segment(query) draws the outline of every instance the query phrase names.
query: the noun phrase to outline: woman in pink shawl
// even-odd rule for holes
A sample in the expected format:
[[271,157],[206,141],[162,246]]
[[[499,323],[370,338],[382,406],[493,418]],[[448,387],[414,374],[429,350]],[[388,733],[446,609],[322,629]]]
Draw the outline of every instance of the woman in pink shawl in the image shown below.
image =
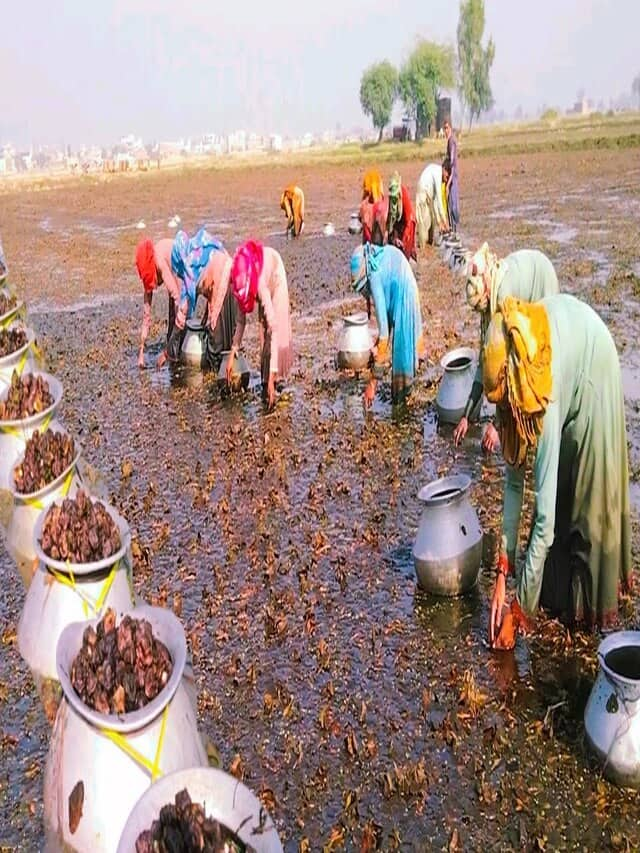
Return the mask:
[[237,322],[228,369],[228,380],[231,374],[233,358],[240,348],[246,323],[246,315],[252,313],[257,298],[259,305],[260,334],[262,348],[261,363],[262,390],[270,409],[275,403],[275,379],[286,377],[291,365],[292,355],[290,313],[287,280],[282,258],[276,250],[250,240],[238,247],[233,258],[230,276],[232,291],[240,309]]

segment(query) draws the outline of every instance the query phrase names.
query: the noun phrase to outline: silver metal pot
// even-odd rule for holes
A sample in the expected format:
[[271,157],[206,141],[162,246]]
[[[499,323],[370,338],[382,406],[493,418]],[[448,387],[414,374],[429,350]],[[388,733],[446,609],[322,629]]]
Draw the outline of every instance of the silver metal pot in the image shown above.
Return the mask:
[[338,343],[337,365],[340,369],[363,370],[368,366],[370,358],[372,344],[371,333],[369,329],[367,312],[360,312],[343,317],[343,326],[340,332]]
[[351,213],[348,229],[350,234],[360,234],[362,231],[362,224],[358,212]]
[[248,361],[241,352],[234,359],[232,376],[230,383],[227,383],[226,373],[231,351],[224,351],[222,354],[222,359],[217,376],[218,383],[236,392],[248,389],[250,378],[250,370]]
[[[12,470],[19,457],[25,450],[27,441],[36,430],[43,432],[49,425],[55,428],[60,428],[58,422],[53,420],[55,413],[61,402],[63,393],[63,385],[56,377],[41,370],[32,370],[32,375],[41,377],[48,383],[50,392],[53,397],[53,404],[45,410],[20,420],[0,421],[0,489],[12,489]],[[0,393],[0,399],[8,394],[8,385]]]
[[218,821],[236,833],[240,839],[258,853],[282,853],[283,848],[272,820],[257,797],[241,782],[229,774],[215,768],[196,767],[174,772],[158,780],[140,798],[129,815],[117,848],[118,853],[131,853],[135,850],[137,837],[157,819],[162,807],[173,802],[177,793],[186,788],[193,802],[202,804],[207,816]]
[[[172,658],[173,671],[163,690],[141,710],[123,714],[101,714],[84,704],[70,683],[70,671],[72,663],[81,645],[86,622],[69,624],[60,636],[56,650],[56,667],[64,695],[51,736],[44,777],[44,815],[45,847],[46,851],[91,851],[95,853],[114,853],[130,813],[137,802],[158,776],[197,766],[207,767],[207,756],[197,728],[196,714],[185,677],[186,641],[183,626],[170,610],[143,605],[126,611],[134,618],[144,618],[150,622],[155,636],[165,644]],[[70,829],[68,799],[80,780],[84,786],[83,808],[77,827]],[[97,619],[90,622],[95,627]]]
[[584,712],[585,731],[589,745],[603,763],[603,773],[612,782],[623,787],[640,788],[640,631],[622,631],[611,634],[598,647],[599,671]]
[[[451,351],[442,358],[440,363],[444,371],[436,398],[436,404],[440,422],[457,424],[463,414],[472,387],[476,369],[476,355],[473,349],[466,347],[462,347]],[[471,420],[476,419],[479,412],[481,400],[471,414]]]
[[417,497],[423,504],[423,509],[413,550],[413,556],[419,587],[432,594],[443,596],[453,596],[465,593],[475,586],[478,579],[482,556],[483,532],[475,510],[470,503],[467,494],[471,481],[467,475],[455,475],[436,480],[422,488]]
[[180,356],[183,363],[201,366],[204,350],[206,330],[204,325],[198,320],[189,320],[186,324],[186,333],[182,344]]

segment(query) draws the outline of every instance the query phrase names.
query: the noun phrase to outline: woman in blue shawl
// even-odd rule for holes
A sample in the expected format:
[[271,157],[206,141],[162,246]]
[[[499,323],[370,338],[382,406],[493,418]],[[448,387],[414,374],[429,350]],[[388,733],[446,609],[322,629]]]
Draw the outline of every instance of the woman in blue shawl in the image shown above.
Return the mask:
[[212,252],[224,250],[223,243],[212,236],[202,227],[191,239],[184,230],[178,231],[174,240],[171,256],[171,265],[173,273],[179,280],[181,284],[180,300],[173,331],[168,342],[168,353],[171,360],[178,360],[185,333],[186,322],[192,315],[196,306],[198,295],[198,285],[211,256]]
[[373,374],[364,393],[365,406],[369,408],[375,396],[377,380],[381,378],[391,350],[392,402],[397,403],[403,401],[410,391],[424,347],[422,335],[422,323],[418,287],[410,265],[403,252],[391,245],[377,246],[367,243],[356,248],[351,256],[351,277],[354,290],[373,301],[379,332],[375,353]]

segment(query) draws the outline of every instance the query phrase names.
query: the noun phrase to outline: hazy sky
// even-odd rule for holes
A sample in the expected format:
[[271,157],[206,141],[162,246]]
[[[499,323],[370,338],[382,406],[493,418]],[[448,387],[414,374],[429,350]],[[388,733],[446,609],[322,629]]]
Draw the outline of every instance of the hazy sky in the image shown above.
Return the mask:
[[[110,143],[129,132],[141,134],[147,141],[243,128],[263,132],[300,133],[368,124],[360,110],[358,93],[361,71],[372,62],[386,58],[399,66],[418,36],[454,43],[459,9],[457,0],[271,0],[37,0],[28,3],[2,2],[2,38],[0,54],[0,141],[12,139],[22,145],[28,142]],[[630,91],[632,78],[640,71],[640,0],[485,0],[487,27],[497,46],[492,78],[496,107],[511,112],[519,105],[533,113],[541,104],[567,106],[581,87],[596,101]]]

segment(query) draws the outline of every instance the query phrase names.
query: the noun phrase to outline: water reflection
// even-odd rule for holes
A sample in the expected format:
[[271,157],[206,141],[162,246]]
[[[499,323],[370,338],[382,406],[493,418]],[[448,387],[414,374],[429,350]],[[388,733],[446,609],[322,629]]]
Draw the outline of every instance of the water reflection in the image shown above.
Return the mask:
[[453,597],[440,597],[429,595],[417,587],[414,596],[414,614],[418,623],[427,631],[442,638],[454,637],[458,640],[471,634],[480,634],[485,630],[486,620],[483,604],[484,598],[476,587],[465,595]]

